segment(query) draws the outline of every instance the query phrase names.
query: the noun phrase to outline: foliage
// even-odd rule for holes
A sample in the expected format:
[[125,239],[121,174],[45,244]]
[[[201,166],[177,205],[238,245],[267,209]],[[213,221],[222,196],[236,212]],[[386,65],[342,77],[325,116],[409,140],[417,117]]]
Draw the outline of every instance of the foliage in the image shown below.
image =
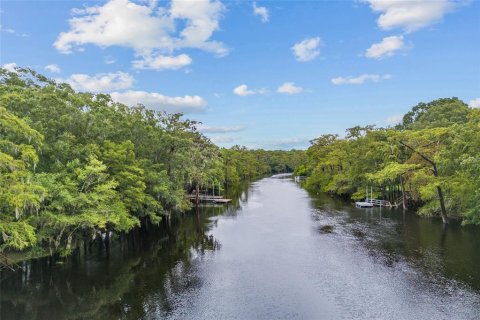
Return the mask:
[[292,172],[302,163],[306,160],[305,152],[301,150],[297,150],[283,151],[279,150],[273,151],[266,151],[261,149],[255,150],[249,150],[245,147],[235,146],[229,149],[223,149],[222,152],[226,181],[230,184],[234,184],[241,180],[249,180],[260,176],[269,174],[288,173]]
[[401,198],[406,199],[410,207],[419,207],[419,214],[431,216],[436,215],[461,217],[464,223],[480,224],[480,129],[480,110],[470,108],[458,98],[446,98],[418,104],[403,117],[403,122],[394,128],[356,127],[348,129],[344,140],[335,135],[324,135],[314,140],[306,153],[308,159],[298,166],[297,172],[308,175],[307,187],[313,189],[358,199],[365,198],[365,186],[373,186],[376,196],[398,204]]
[[141,105],[129,107],[113,101],[107,94],[76,93],[68,84],[56,83],[30,69],[18,69],[13,73],[0,68],[0,251],[32,249],[54,253],[68,254],[81,243],[92,241],[100,236],[108,239],[112,233],[127,232],[142,224],[157,224],[174,214],[189,209],[191,205],[185,194],[195,189],[219,189],[266,174],[293,171],[296,165],[302,161],[303,151],[277,151],[249,150],[238,146],[230,149],[220,149],[196,130],[196,121],[184,120],[181,114],[169,114],[152,111]]

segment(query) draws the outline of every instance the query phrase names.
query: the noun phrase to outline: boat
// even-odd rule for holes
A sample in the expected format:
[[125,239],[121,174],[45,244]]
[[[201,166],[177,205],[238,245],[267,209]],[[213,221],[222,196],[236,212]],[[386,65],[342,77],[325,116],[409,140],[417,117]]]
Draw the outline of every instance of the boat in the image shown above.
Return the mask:
[[368,202],[355,202],[355,206],[358,208],[372,208],[374,205],[372,203]]

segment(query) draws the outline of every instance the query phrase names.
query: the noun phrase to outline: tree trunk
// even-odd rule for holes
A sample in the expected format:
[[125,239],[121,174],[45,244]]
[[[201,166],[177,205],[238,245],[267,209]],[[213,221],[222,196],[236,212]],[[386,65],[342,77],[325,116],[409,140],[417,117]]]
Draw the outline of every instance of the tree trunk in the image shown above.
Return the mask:
[[440,186],[437,186],[437,191],[439,198],[440,203],[442,220],[444,224],[447,224],[448,222],[448,218],[444,202],[444,198],[442,190]]
[[[444,198],[442,190],[440,186],[438,186],[436,187],[439,198],[440,206],[441,210],[441,214],[442,220],[444,224],[448,223],[448,218],[444,201]],[[433,173],[435,177],[438,177],[438,171],[435,163],[432,162],[433,169]]]
[[196,190],[195,188],[196,192],[196,196],[195,201],[196,207],[198,207],[199,201],[199,186],[200,185],[196,184]]
[[[448,218],[446,209],[444,201],[444,198],[442,190],[440,186],[437,186],[437,191],[439,198],[441,213],[442,220],[444,224],[448,223]],[[435,162],[423,154],[419,152],[410,146],[401,141],[400,142],[400,143],[411,150],[416,153],[429,163],[431,164],[433,168],[432,171],[434,176],[438,178],[438,172],[437,167]]]

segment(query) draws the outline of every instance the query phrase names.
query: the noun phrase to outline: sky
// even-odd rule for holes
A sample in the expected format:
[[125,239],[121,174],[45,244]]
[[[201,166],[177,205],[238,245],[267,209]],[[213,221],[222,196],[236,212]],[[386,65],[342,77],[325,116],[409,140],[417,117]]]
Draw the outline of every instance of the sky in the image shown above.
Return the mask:
[[402,115],[419,102],[425,102],[444,97],[458,97],[473,107],[480,107],[480,0],[435,0],[269,1],[179,0],[166,1],[142,0],[78,1],[15,1],[3,0],[0,4],[0,65],[11,70],[15,67],[29,67],[53,79],[70,83],[78,91],[110,93],[114,100],[130,105],[141,103],[152,109],[184,113],[186,118],[202,122],[198,128],[216,144],[225,147],[237,144],[253,148],[278,149],[307,148],[310,140],[327,133],[344,135],[345,129],[358,125],[390,126],[399,122]]

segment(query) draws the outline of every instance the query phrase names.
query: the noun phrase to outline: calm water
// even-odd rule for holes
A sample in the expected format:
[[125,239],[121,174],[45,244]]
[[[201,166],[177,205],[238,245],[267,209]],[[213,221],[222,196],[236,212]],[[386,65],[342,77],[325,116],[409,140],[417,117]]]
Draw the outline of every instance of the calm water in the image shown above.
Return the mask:
[[108,249],[96,246],[91,252],[81,252],[63,264],[47,259],[40,259],[23,264],[24,272],[2,271],[0,287],[1,319],[268,319],[480,319],[480,229],[450,225],[445,230],[437,220],[420,219],[411,214],[382,209],[362,210],[324,196],[310,195],[290,179],[272,177],[255,182],[238,197],[230,207],[205,207],[180,219],[168,230],[149,230],[147,237],[136,234],[117,242]]

